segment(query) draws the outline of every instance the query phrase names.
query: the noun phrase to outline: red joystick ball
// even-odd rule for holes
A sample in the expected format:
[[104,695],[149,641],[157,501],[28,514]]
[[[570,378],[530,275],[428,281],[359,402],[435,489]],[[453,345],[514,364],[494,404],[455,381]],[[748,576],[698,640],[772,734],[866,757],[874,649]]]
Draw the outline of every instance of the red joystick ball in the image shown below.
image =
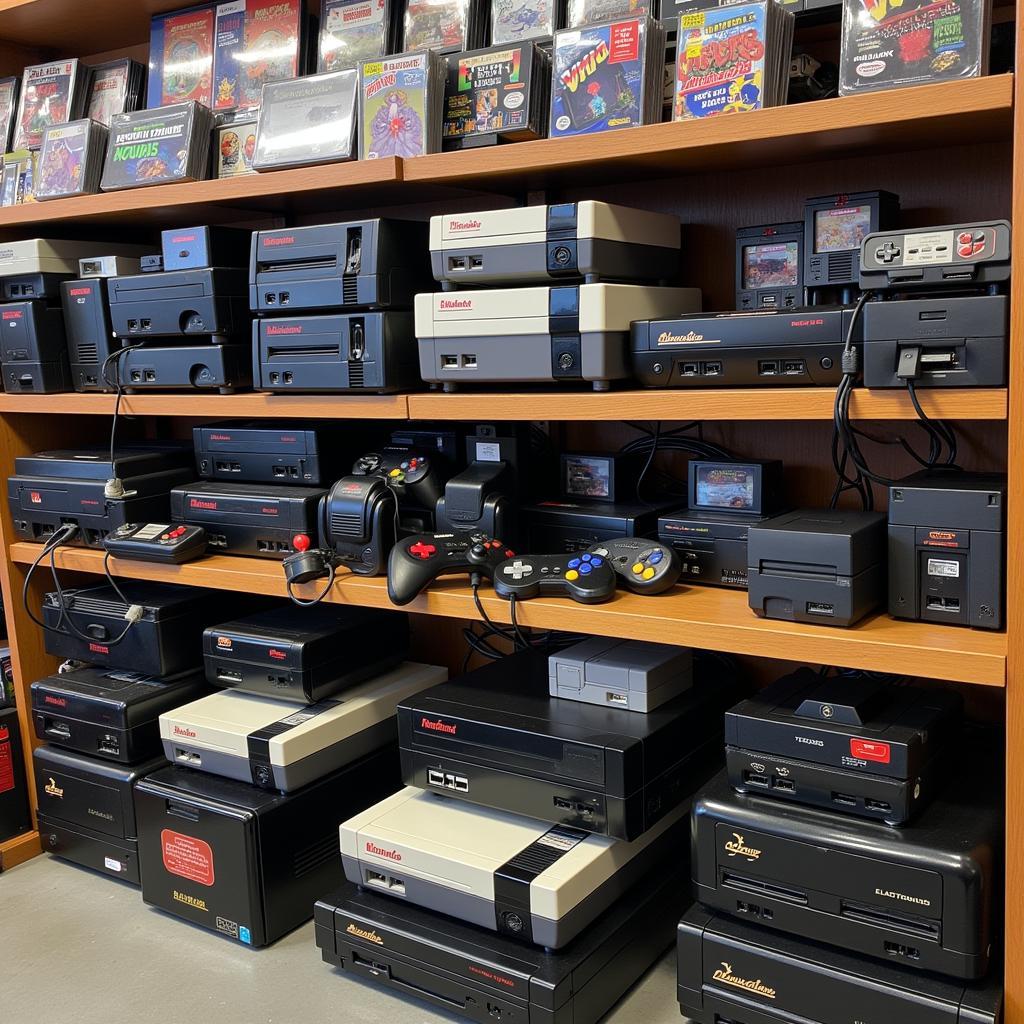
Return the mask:
[[306,534],[296,534],[292,540],[292,544],[295,550],[299,552],[306,552],[311,546],[311,540]]

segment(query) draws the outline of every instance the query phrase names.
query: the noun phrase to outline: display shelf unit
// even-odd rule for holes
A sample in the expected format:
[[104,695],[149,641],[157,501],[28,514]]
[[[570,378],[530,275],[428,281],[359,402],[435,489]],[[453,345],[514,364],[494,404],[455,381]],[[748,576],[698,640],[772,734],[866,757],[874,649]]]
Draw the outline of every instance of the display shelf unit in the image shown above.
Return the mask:
[[0,873],[30,859],[40,853],[38,832],[30,831],[0,843]]

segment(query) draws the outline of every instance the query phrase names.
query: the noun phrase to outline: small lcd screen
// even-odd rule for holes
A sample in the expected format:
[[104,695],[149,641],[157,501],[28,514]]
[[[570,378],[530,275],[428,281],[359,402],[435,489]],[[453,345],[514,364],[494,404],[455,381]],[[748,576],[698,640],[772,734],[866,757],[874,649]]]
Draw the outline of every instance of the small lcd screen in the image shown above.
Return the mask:
[[694,503],[697,507],[712,509],[723,509],[745,511],[755,511],[756,468],[748,466],[707,465],[696,467]]
[[871,230],[871,207],[866,205],[836,209],[818,210],[815,214],[815,252],[826,253],[859,249],[863,239]]
[[790,242],[757,244],[744,247],[742,261],[742,288],[748,290],[775,287],[796,286],[799,280],[799,245],[795,240]]
[[606,458],[574,455],[566,457],[563,462],[564,472],[564,492],[567,497],[602,499],[610,499],[612,495],[612,460]]

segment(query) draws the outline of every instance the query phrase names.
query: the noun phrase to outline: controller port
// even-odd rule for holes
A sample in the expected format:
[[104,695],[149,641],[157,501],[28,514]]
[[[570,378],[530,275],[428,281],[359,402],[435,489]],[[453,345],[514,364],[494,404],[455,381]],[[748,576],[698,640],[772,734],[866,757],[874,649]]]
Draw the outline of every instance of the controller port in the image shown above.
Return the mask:
[[901,957],[914,960],[920,959],[920,950],[916,948],[901,944],[885,941],[884,948],[887,953],[892,956]]
[[722,374],[722,364],[718,361],[714,361],[712,362],[707,362],[701,365],[701,371],[704,376],[717,376]]
[[469,257],[469,270],[478,270],[483,268],[483,261],[482,256],[475,255]]
[[275,293],[270,292],[265,294],[265,305],[272,305],[276,304],[276,297]]
[[138,328],[138,321],[135,319],[128,319],[127,324],[129,331],[136,331]]
[[290,292],[282,292],[279,296],[279,300],[281,305],[288,305],[290,302]]
[[554,805],[558,810],[569,811],[573,810],[573,803],[569,800],[556,796],[554,799]]
[[783,373],[789,375],[800,375],[806,373],[806,366],[804,360],[788,360],[783,362]]
[[467,261],[465,257],[449,257],[448,262],[448,267],[449,271],[464,271],[467,267]]
[[475,354],[463,354],[461,358],[461,364],[464,369],[477,369],[477,358]]
[[831,792],[831,798],[832,802],[837,805],[847,807],[857,807],[857,798],[851,795],[835,792]]
[[628,696],[620,693],[608,691],[610,692],[606,692],[606,699],[609,704],[624,706],[628,705]]
[[282,466],[273,466],[272,469],[272,473],[274,477],[283,478],[285,475],[285,468]]
[[681,364],[681,372],[683,376],[697,376],[700,372],[700,365],[696,362],[685,362]]
[[762,360],[758,362],[758,372],[759,376],[773,376],[779,374],[779,363],[775,360]]
[[371,869],[366,869],[364,878],[367,885],[375,886],[387,889],[389,888],[387,876]]
[[888,813],[892,811],[892,805],[888,802],[865,798],[865,809],[883,813]]
[[289,384],[293,383],[293,374],[290,370],[283,373],[283,381],[285,384]]
[[142,378],[142,374],[140,370],[130,370],[130,380],[133,382],[141,382]]
[[99,738],[97,747],[98,752],[115,756],[119,755],[120,749],[118,739],[114,736],[107,734]]
[[144,318],[140,321],[141,329],[147,331],[152,329],[152,322],[149,318]]
[[197,767],[201,766],[202,760],[201,755],[197,753],[180,748],[177,748],[175,752],[175,761],[185,763]]
[[808,615],[815,615],[825,617],[833,617],[835,613],[835,608],[833,604],[822,602],[807,602],[805,607]]
[[454,791],[465,793],[469,791],[469,783],[467,778],[456,776],[454,782]]
[[273,385],[279,383],[280,379],[280,374],[277,372],[270,372],[270,381]]
[[772,788],[778,791],[787,792],[791,793],[795,791],[795,785],[792,780],[773,777],[771,781]]
[[744,771],[743,778],[745,783],[751,786],[768,788],[770,783],[767,775],[748,771]]
[[150,382],[156,382],[156,375],[154,370],[148,369],[144,371],[144,377],[145,381]]
[[459,364],[459,359],[457,355],[441,355],[441,369],[456,369]]
[[437,770],[428,770],[428,784],[433,786],[444,787],[444,773]]

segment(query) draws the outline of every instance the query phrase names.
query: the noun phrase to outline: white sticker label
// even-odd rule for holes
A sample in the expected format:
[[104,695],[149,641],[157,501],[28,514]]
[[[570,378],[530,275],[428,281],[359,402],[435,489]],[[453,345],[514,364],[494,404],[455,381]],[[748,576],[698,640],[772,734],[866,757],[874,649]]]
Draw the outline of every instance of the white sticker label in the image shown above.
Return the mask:
[[494,462],[501,461],[500,444],[492,442],[477,442],[475,446],[476,456],[477,461]]
[[141,540],[151,540],[160,536],[165,532],[169,530],[169,524],[149,524],[136,533],[134,539]]
[[927,573],[931,576],[960,578],[960,563],[956,561],[942,560],[929,558],[927,564]]
[[904,239],[905,250],[903,260],[905,266],[952,263],[954,248],[954,231],[932,231],[909,234]]
[[549,832],[536,840],[537,845],[547,846],[558,850],[564,853],[572,849],[583,840],[580,838],[576,838],[553,832]]
[[104,864],[107,869],[112,871],[121,872],[126,869],[121,862],[109,857],[104,857]]

